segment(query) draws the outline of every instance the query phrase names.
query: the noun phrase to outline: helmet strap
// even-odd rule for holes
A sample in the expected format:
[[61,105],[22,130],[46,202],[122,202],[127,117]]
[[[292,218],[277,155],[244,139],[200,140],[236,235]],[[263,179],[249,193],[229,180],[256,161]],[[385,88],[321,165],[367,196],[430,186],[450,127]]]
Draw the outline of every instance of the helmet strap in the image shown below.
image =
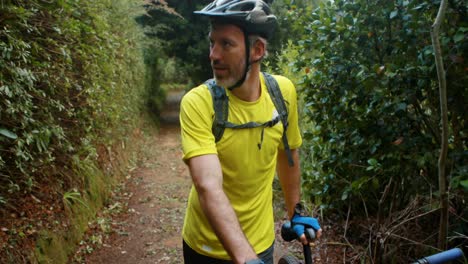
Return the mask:
[[250,60],[250,43],[248,37],[248,36],[245,30],[243,30],[245,43],[246,53],[246,64],[244,73],[242,77],[233,85],[227,88],[231,91],[238,87],[240,87],[244,82],[247,76],[247,75],[251,68],[251,64],[257,62],[257,61],[251,63]]

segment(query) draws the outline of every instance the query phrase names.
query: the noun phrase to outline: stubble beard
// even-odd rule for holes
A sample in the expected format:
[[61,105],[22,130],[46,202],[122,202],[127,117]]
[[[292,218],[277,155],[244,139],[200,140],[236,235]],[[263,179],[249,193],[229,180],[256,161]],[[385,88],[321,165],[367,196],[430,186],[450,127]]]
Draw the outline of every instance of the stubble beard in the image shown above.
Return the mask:
[[[240,65],[237,65],[233,67],[229,67],[225,75],[222,75],[218,76],[215,71],[214,68],[213,71],[213,75],[215,80],[217,84],[218,85],[222,87],[227,88],[234,86],[243,76],[245,68],[245,62],[240,62]],[[213,64],[212,63],[212,68],[213,68]]]

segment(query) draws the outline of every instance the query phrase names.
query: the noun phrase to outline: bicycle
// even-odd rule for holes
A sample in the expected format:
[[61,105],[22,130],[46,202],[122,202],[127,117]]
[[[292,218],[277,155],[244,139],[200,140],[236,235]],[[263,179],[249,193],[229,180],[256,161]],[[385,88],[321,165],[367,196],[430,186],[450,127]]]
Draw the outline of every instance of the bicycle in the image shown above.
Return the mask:
[[[455,248],[422,258],[410,264],[442,264],[451,261],[459,259],[463,256],[463,251],[459,248]],[[281,236],[285,241],[289,242],[297,239],[297,236],[293,230],[290,221],[286,221],[282,226],[281,231]],[[291,255],[285,255],[280,258],[277,264],[300,264],[303,263],[295,257]],[[303,245],[303,252],[304,256],[305,264],[312,264],[312,256],[311,249],[309,245]],[[309,241],[313,241],[315,238],[315,232],[312,228],[308,228],[304,231]]]

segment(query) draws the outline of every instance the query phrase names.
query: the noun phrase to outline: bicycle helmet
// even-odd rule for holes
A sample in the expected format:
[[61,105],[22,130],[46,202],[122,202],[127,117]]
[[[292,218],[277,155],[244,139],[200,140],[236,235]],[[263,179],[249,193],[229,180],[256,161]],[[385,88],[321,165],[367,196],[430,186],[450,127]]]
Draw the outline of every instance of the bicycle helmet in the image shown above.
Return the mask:
[[267,39],[271,38],[276,27],[277,19],[275,15],[273,15],[271,10],[267,3],[262,0],[215,0],[200,11],[196,11],[193,13],[200,15],[207,16],[217,21],[234,24],[242,28],[247,35],[253,34],[257,34]]

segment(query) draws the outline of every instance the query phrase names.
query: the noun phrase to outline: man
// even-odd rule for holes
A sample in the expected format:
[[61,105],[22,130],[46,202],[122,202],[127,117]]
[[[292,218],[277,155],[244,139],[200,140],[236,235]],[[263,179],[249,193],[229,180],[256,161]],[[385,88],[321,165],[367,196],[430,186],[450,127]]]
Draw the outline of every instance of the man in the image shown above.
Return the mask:
[[[302,218],[295,212],[295,206],[300,200],[300,173],[298,148],[302,141],[299,131],[296,94],[294,86],[286,77],[274,76],[288,108],[288,126],[286,135],[290,146],[293,166],[288,165],[288,157],[282,142],[283,128],[282,122],[278,122],[270,127],[235,129],[226,128],[220,140],[216,142],[212,129],[215,113],[212,97],[207,85],[200,85],[185,95],[181,103],[181,112],[180,116],[184,161],[188,164],[193,183],[190,195],[183,229],[184,255],[185,263],[233,263],[237,264],[252,263],[273,263],[274,223],[272,201],[272,183],[276,172],[278,173],[289,215],[302,243],[308,243],[304,235],[304,226],[315,228],[319,236],[321,231],[316,219],[310,217]],[[260,72],[260,62],[266,53],[267,40],[273,33],[276,23],[276,18],[266,3],[259,0],[216,0],[195,14],[211,17],[210,46],[210,58],[216,85],[222,87],[229,99],[229,110],[228,121],[237,124],[244,124],[252,121],[262,123],[274,119],[278,114],[266,87],[265,78]],[[300,218],[307,221],[296,221]]]

